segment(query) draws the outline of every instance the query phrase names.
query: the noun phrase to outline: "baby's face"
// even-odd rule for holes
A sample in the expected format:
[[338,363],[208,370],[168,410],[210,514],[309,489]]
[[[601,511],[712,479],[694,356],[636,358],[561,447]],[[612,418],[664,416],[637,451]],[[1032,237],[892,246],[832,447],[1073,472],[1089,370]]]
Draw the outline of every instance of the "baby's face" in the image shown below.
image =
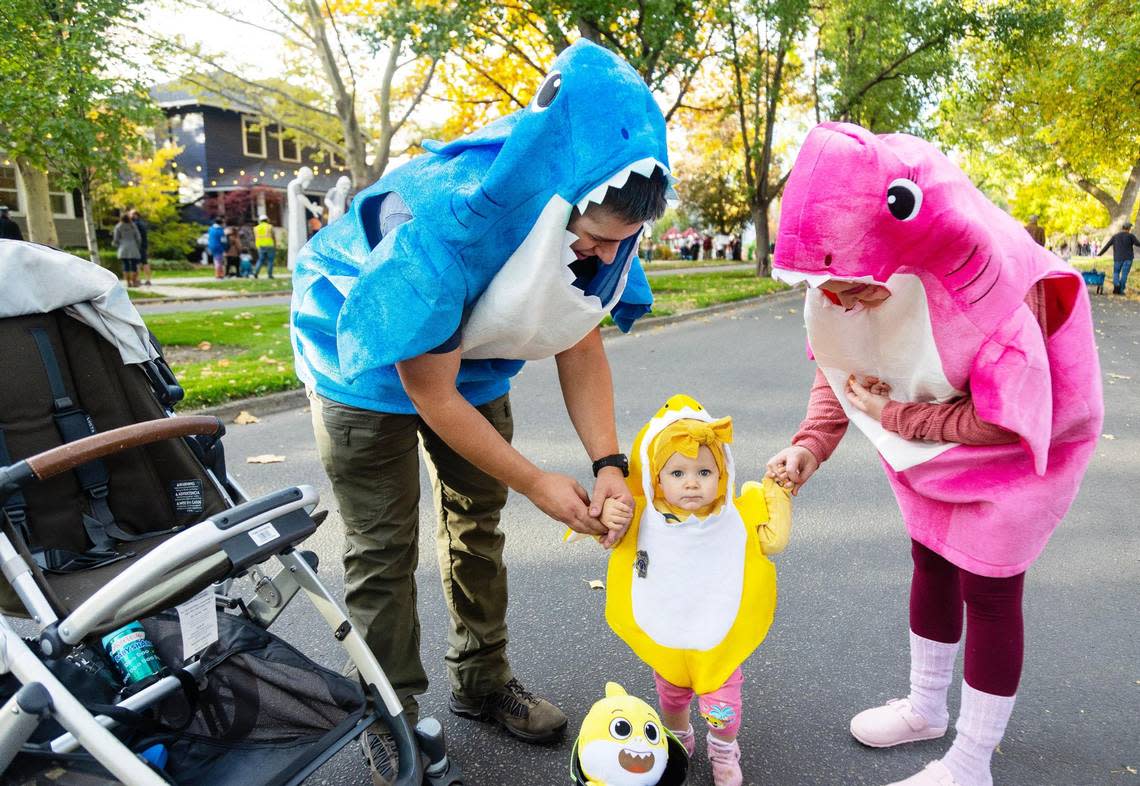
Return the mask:
[[680,453],[674,453],[665,464],[659,474],[659,481],[665,500],[672,506],[689,511],[695,511],[708,506],[717,499],[720,474],[711,451],[707,446],[701,446],[696,458],[690,458]]

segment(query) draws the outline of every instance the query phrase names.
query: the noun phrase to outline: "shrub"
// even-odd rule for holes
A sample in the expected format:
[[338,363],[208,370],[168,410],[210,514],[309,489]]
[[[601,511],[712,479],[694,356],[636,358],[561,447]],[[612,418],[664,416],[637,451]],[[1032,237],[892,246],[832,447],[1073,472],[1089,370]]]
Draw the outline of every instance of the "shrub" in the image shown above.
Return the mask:
[[675,256],[673,249],[668,244],[659,244],[654,247],[654,260],[672,260]]

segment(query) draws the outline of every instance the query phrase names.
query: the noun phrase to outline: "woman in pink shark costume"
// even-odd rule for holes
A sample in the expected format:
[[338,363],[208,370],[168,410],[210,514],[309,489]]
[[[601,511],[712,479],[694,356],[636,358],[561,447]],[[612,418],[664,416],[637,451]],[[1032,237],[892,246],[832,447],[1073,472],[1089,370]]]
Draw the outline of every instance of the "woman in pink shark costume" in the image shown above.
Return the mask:
[[945,756],[896,786],[991,786],[990,759],[1004,733],[1014,702],[1023,660],[1022,594],[1024,575],[1074,500],[1099,433],[1104,410],[1088,295],[1078,273],[1032,241],[1016,221],[987,200],[951,162],[927,142],[902,134],[878,136],[851,124],[825,123],[810,131],[785,187],[776,247],[775,275],[791,283],[808,282],[804,313],[810,351],[819,366],[807,416],[791,445],[769,460],[769,473],[797,490],[829,456],[852,421],[877,447],[912,540],[913,569],[910,608],[911,687],[909,696],[857,714],[850,724],[853,736],[876,748],[943,736],[948,726],[947,697],[966,611],[965,674],[955,740]]

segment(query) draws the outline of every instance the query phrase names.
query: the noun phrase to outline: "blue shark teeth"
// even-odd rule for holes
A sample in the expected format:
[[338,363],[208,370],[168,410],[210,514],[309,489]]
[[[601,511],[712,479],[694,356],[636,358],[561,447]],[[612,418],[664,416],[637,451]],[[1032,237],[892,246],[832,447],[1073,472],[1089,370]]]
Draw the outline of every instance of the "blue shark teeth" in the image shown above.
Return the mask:
[[591,203],[602,204],[610,187],[621,189],[626,183],[631,173],[635,172],[644,177],[649,177],[655,169],[660,169],[669,177],[669,169],[652,157],[647,157],[631,163],[611,176],[608,180],[596,186],[581,200],[577,203],[578,213],[585,213]]

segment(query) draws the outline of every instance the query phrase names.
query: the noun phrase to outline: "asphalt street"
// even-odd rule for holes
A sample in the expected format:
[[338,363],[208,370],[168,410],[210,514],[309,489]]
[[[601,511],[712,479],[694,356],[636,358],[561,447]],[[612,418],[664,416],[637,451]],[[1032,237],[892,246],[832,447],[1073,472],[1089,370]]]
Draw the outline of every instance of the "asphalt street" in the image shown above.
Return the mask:
[[[888,750],[865,749],[848,736],[847,723],[854,712],[906,693],[909,548],[898,509],[870,443],[854,430],[796,500],[791,544],[776,560],[780,585],[779,607],[769,637],[744,667],[743,767],[748,785],[885,784],[906,777],[943,753],[951,738]],[[1140,303],[1095,295],[1107,414],[1102,437],[1079,498],[1027,579],[1025,605],[1027,656],[1021,690],[1010,727],[994,762],[995,782],[1004,786],[1081,786],[1140,783],[1140,541],[1136,511],[1140,503]],[[591,543],[562,544],[562,529],[514,493],[503,514],[511,592],[509,653],[516,674],[528,688],[557,702],[571,719],[567,739],[558,745],[530,747],[489,726],[448,715],[444,664],[446,619],[433,543],[434,522],[424,478],[418,582],[422,622],[422,653],[432,684],[421,705],[445,723],[451,751],[474,786],[567,784],[571,742],[583,717],[610,679],[652,702],[652,676],[603,621],[604,594],[585,582],[605,577],[606,553]],[[699,399],[714,416],[733,415],[738,482],[761,476],[766,457],[786,444],[803,414],[814,366],[806,359],[800,300],[785,295],[755,306],[606,340],[615,382],[618,426],[623,447],[669,395],[682,391]],[[231,426],[226,441],[231,471],[252,494],[302,482],[316,484],[333,513],[306,545],[321,555],[322,574],[337,594],[342,590],[340,522],[313,443],[307,410],[268,415],[257,425]],[[517,447],[540,466],[589,481],[589,465],[562,405],[553,362],[531,362],[517,379],[512,394]],[[338,670],[344,660],[308,601],[298,597],[274,630]],[[315,775],[310,783],[368,784],[367,771],[354,745]],[[688,780],[694,786],[712,783],[702,744]],[[287,456],[283,464],[251,465],[244,459],[265,452]],[[959,702],[957,686],[950,697],[952,718]]]

